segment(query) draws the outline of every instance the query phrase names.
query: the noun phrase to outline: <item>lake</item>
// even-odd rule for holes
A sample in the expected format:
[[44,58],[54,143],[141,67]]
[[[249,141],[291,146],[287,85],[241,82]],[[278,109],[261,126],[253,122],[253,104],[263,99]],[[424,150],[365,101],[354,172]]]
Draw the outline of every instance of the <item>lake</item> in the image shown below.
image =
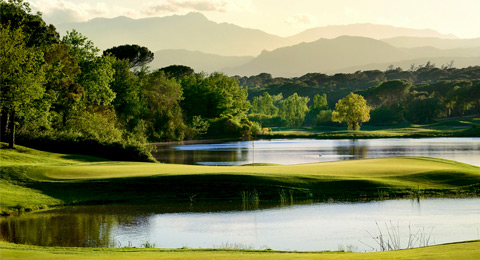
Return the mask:
[[389,200],[383,201],[337,203],[311,203],[303,205],[280,206],[266,205],[255,210],[244,210],[241,204],[210,204],[154,205],[132,206],[122,205],[69,207],[0,219],[0,232],[2,240],[14,242],[48,246],[68,246],[117,247],[130,246],[141,247],[147,241],[160,248],[179,248],[183,247],[200,248],[231,247],[262,249],[269,248],[277,250],[329,250],[348,249],[356,251],[376,251],[381,249],[375,239],[381,232],[387,240],[388,233],[399,232],[402,249],[406,247],[409,235],[414,235],[413,244],[417,246],[480,239],[480,198],[454,199]]
[[[49,246],[123,247],[128,246],[142,247],[147,241],[161,248],[179,248],[183,247],[200,248],[241,248],[287,250],[335,250],[374,251],[382,249],[375,238],[382,234],[386,240],[389,235],[399,233],[402,248],[407,247],[408,237],[415,238],[411,242],[416,246],[480,239],[480,198],[397,200],[362,202],[308,203],[285,206],[267,204],[261,200],[259,208],[251,210],[237,202],[218,204],[133,205],[121,205],[69,207],[0,219],[0,239],[13,242]],[[427,156],[449,159],[480,166],[480,138],[410,138],[406,139],[320,140],[292,139],[244,141],[179,145],[159,145],[155,155],[160,162],[207,165],[235,165],[251,163],[267,163],[292,164],[398,156]]]
[[427,156],[448,159],[480,166],[480,138],[384,138],[386,139],[333,140],[293,139],[264,140],[198,144],[176,145],[157,145],[157,151],[153,154],[160,162],[186,164],[213,165],[238,165],[252,163],[263,163],[294,164],[346,160],[400,156]]

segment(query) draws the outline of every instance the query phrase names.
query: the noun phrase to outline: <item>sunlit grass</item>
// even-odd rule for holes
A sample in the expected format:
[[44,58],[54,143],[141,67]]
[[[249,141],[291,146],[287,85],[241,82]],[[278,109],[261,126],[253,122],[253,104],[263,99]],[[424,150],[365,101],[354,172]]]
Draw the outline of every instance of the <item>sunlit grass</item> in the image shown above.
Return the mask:
[[62,259],[84,260],[97,259],[114,259],[118,260],[129,259],[140,259],[144,260],[163,259],[276,259],[350,259],[358,260],[381,259],[461,259],[477,259],[480,254],[480,241],[467,242],[441,245],[413,249],[383,252],[363,253],[337,252],[291,252],[268,250],[215,249],[160,249],[150,248],[146,249],[128,248],[120,248],[116,249],[108,248],[77,248],[45,247],[11,244],[13,243],[0,242],[0,246],[2,259],[43,259],[49,259],[53,260]]

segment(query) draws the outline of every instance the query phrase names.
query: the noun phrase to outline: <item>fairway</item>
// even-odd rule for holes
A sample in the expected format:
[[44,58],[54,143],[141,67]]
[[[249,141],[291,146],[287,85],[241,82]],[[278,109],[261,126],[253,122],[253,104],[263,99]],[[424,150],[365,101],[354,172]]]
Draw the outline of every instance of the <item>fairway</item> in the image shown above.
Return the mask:
[[296,200],[322,200],[331,199],[348,200],[408,197],[415,196],[445,196],[456,195],[465,196],[478,195],[480,180],[480,167],[447,160],[425,157],[398,157],[293,165],[202,166],[130,162],[115,162],[93,157],[48,153],[19,146],[17,150],[1,149],[2,176],[0,182],[1,207],[3,212],[19,210],[34,210],[59,205],[125,203],[142,201],[142,203],[159,203],[169,201],[188,201],[193,195],[197,201],[208,200],[242,200],[241,193],[256,191],[259,195],[259,200],[278,201],[280,192],[290,190]]
[[[0,193],[2,214],[10,214],[20,211],[38,210],[61,205],[141,203],[146,204],[157,204],[167,202],[183,202],[235,200],[242,200],[241,193],[256,192],[259,201],[279,202],[279,194],[290,190],[296,200],[332,200],[384,199],[388,198],[434,196],[478,196],[480,185],[480,167],[447,160],[425,157],[402,157],[291,165],[203,166],[129,162],[115,162],[89,156],[50,153],[19,146],[16,150],[1,149],[1,165]],[[34,255],[36,259],[223,259],[412,259],[473,259],[479,255],[480,241],[475,241],[406,250],[369,253],[321,252],[294,252],[216,249],[195,249],[77,248],[45,247],[22,245],[1,242],[1,259],[30,259]]]

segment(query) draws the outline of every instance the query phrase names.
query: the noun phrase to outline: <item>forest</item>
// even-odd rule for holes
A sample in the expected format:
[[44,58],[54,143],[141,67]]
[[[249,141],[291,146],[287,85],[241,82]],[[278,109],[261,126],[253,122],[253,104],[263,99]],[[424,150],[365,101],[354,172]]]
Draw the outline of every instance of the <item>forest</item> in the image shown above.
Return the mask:
[[[371,109],[371,119],[366,124],[383,125],[389,125],[409,122],[414,123],[431,123],[438,118],[460,117],[480,114],[480,66],[464,68],[453,68],[453,61],[449,64],[438,67],[434,64],[412,65],[410,70],[404,71],[400,68],[389,67],[386,71],[360,71],[348,74],[339,73],[331,76],[319,73],[310,73],[298,78],[274,78],[269,74],[265,73],[249,77],[237,77],[241,86],[248,88],[249,97],[252,103],[251,113],[248,118],[260,122],[264,126],[298,126],[302,125],[313,126],[335,124],[331,122],[331,113],[338,101],[353,92],[364,97]],[[282,105],[288,103],[291,108],[292,101],[296,106],[295,119],[288,115],[288,106]]]
[[319,73],[310,73],[298,78],[275,78],[265,73],[248,77],[230,76],[220,73],[204,74],[182,65],[175,65],[152,71],[147,64],[153,60],[153,53],[145,47],[134,45],[113,46],[102,52],[86,37],[74,30],[61,37],[53,25],[46,24],[39,13],[32,13],[28,3],[18,0],[1,1],[1,104],[0,109],[2,142],[9,142],[11,147],[18,143],[53,151],[72,152],[82,150],[92,154],[119,160],[152,160],[148,143],[189,139],[239,137],[247,139],[261,132],[263,128],[277,126],[305,126],[340,125],[332,121],[336,102],[352,93],[364,97],[369,107],[370,119],[367,124],[389,125],[407,122],[428,124],[438,118],[466,116],[480,114],[480,67],[454,68],[454,62],[438,67],[434,64],[414,65],[407,71],[391,67],[384,71],[360,71],[350,74],[327,75]]

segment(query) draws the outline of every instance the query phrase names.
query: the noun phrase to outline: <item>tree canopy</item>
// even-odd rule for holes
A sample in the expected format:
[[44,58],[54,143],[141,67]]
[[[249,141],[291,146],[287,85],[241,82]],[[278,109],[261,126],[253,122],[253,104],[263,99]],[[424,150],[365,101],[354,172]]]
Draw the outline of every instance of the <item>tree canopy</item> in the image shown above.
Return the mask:
[[13,149],[15,142],[15,137],[17,118],[20,112],[36,100],[41,98],[45,92],[45,88],[43,84],[45,81],[45,66],[42,52],[33,47],[28,47],[25,41],[25,37],[21,28],[11,30],[10,25],[5,28],[1,25],[0,44],[0,65],[1,69],[0,78],[0,93],[1,101],[0,112],[8,117],[10,135],[9,146]]
[[338,101],[332,114],[332,121],[341,123],[346,120],[349,130],[359,130],[362,122],[366,122],[370,120],[370,109],[367,104],[365,99],[361,96],[356,94],[350,93],[349,95],[342,99]]

